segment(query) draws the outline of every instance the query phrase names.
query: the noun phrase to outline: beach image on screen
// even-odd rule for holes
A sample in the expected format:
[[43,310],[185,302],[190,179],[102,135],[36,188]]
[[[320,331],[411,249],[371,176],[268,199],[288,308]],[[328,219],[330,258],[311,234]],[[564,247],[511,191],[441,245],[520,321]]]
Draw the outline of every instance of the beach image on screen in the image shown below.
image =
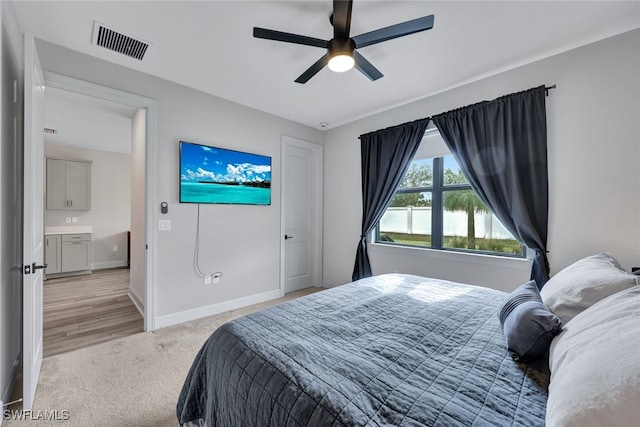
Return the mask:
[[190,143],[181,142],[180,149],[180,203],[207,203],[266,205],[271,205],[271,157]]

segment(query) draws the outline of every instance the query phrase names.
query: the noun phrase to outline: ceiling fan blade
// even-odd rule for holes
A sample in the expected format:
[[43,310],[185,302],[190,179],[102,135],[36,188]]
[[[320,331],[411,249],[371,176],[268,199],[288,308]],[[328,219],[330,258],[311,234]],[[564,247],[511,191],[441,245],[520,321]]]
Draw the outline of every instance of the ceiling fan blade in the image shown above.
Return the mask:
[[253,37],[277,41],[292,43],[323,48],[327,48],[328,41],[306,36],[298,35],[290,33],[256,27],[253,28]]
[[355,66],[358,70],[372,81],[374,81],[384,76],[383,74],[367,60],[360,54],[356,50],[352,53],[354,54]]
[[353,41],[355,42],[356,48],[360,48],[407,35],[431,29],[434,24],[434,15],[431,15],[419,18],[376,30],[353,37]]
[[294,82],[304,84],[326,66],[328,62],[328,55],[324,55],[296,79]]
[[345,39],[349,39],[352,7],[352,0],[345,1],[343,0],[334,0],[333,5],[332,24],[334,28],[334,38]]

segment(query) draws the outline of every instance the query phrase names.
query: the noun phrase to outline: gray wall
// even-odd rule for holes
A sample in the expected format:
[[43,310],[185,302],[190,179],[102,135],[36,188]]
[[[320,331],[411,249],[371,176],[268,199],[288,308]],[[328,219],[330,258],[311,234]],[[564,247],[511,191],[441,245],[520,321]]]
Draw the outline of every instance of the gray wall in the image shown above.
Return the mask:
[[[21,38],[12,4],[2,1],[0,5],[1,22],[0,37],[1,54],[0,77],[0,130],[2,143],[0,147],[0,401],[9,402],[20,362],[21,346],[21,335],[22,299],[22,279],[19,268],[22,263],[22,179],[22,77],[21,73],[22,51]],[[17,96],[14,101],[14,82],[17,83]]]
[[[558,84],[547,100],[550,206],[549,245],[552,274],[581,257],[608,249],[627,269],[638,264],[640,257],[640,94],[640,29],[589,45],[384,112],[329,131],[325,136],[325,165],[340,174],[325,171],[324,278],[326,285],[340,284],[350,280],[360,230],[361,208],[360,146],[358,136],[365,133],[544,84]],[[439,251],[385,248],[380,245],[369,245],[374,274],[395,271],[419,274],[484,285],[506,290],[514,288],[529,277],[529,262],[447,253]]]
[[[67,211],[51,210],[45,211],[45,226],[93,226],[92,245],[92,269],[119,267],[127,265],[127,233],[130,229],[131,201],[131,154],[111,152],[56,144],[45,143],[45,156],[59,159],[91,162],[91,209],[87,211]],[[77,217],[77,223],[66,224],[65,217]],[[116,245],[117,251],[113,250]]]
[[[147,184],[147,188],[156,194],[158,201],[168,201],[169,213],[160,218],[172,221],[172,230],[159,232],[155,250],[157,255],[156,306],[158,317],[174,316],[179,313],[273,291],[279,289],[280,241],[280,135],[285,134],[311,141],[323,142],[322,132],[182,86],[93,58],[47,42],[39,41],[38,48],[43,68],[61,74],[156,99],[158,104],[157,174]],[[197,205],[178,203],[179,164],[178,157],[180,140],[224,147],[272,156],[272,206],[256,206],[202,205],[201,210],[201,233],[200,264],[203,271],[220,271],[224,273],[219,284],[207,286],[194,274],[193,263],[196,232]],[[211,78],[216,78],[214,69]]]

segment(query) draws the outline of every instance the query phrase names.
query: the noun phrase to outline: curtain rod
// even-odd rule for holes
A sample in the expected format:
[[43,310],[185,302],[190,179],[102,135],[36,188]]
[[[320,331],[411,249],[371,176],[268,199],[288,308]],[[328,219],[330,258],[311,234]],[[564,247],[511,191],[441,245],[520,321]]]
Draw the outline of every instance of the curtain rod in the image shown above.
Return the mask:
[[[554,85],[544,87],[545,92],[545,96],[549,96],[549,91],[557,88],[557,86],[556,84],[552,84]],[[401,126],[403,124],[391,126],[388,128],[392,128],[397,126]],[[364,135],[361,135],[357,138],[360,139]],[[419,120],[415,120],[413,121],[423,120],[425,119],[417,119]],[[427,118],[430,119],[430,118],[431,117]],[[370,131],[369,133],[371,133]]]
[[556,84],[554,84],[550,86],[545,86],[545,95],[548,96],[549,96],[549,91],[557,88]]

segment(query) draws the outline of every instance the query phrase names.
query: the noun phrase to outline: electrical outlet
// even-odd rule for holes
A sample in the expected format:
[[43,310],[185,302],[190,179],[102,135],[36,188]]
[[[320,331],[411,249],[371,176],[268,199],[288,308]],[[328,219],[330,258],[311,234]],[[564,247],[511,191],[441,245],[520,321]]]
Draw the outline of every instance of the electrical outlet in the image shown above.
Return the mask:
[[216,284],[220,282],[220,277],[219,275],[215,275],[214,277],[213,275],[213,283]]
[[210,275],[205,275],[204,278],[204,284],[206,285],[210,285],[212,282],[212,276]]
[[115,245],[113,247],[113,252],[117,252],[118,251],[118,247],[119,246]]
[[65,223],[69,224],[70,222],[71,224],[71,217],[65,217]]
[[78,218],[76,217],[72,217],[72,223],[76,223],[78,222]]

